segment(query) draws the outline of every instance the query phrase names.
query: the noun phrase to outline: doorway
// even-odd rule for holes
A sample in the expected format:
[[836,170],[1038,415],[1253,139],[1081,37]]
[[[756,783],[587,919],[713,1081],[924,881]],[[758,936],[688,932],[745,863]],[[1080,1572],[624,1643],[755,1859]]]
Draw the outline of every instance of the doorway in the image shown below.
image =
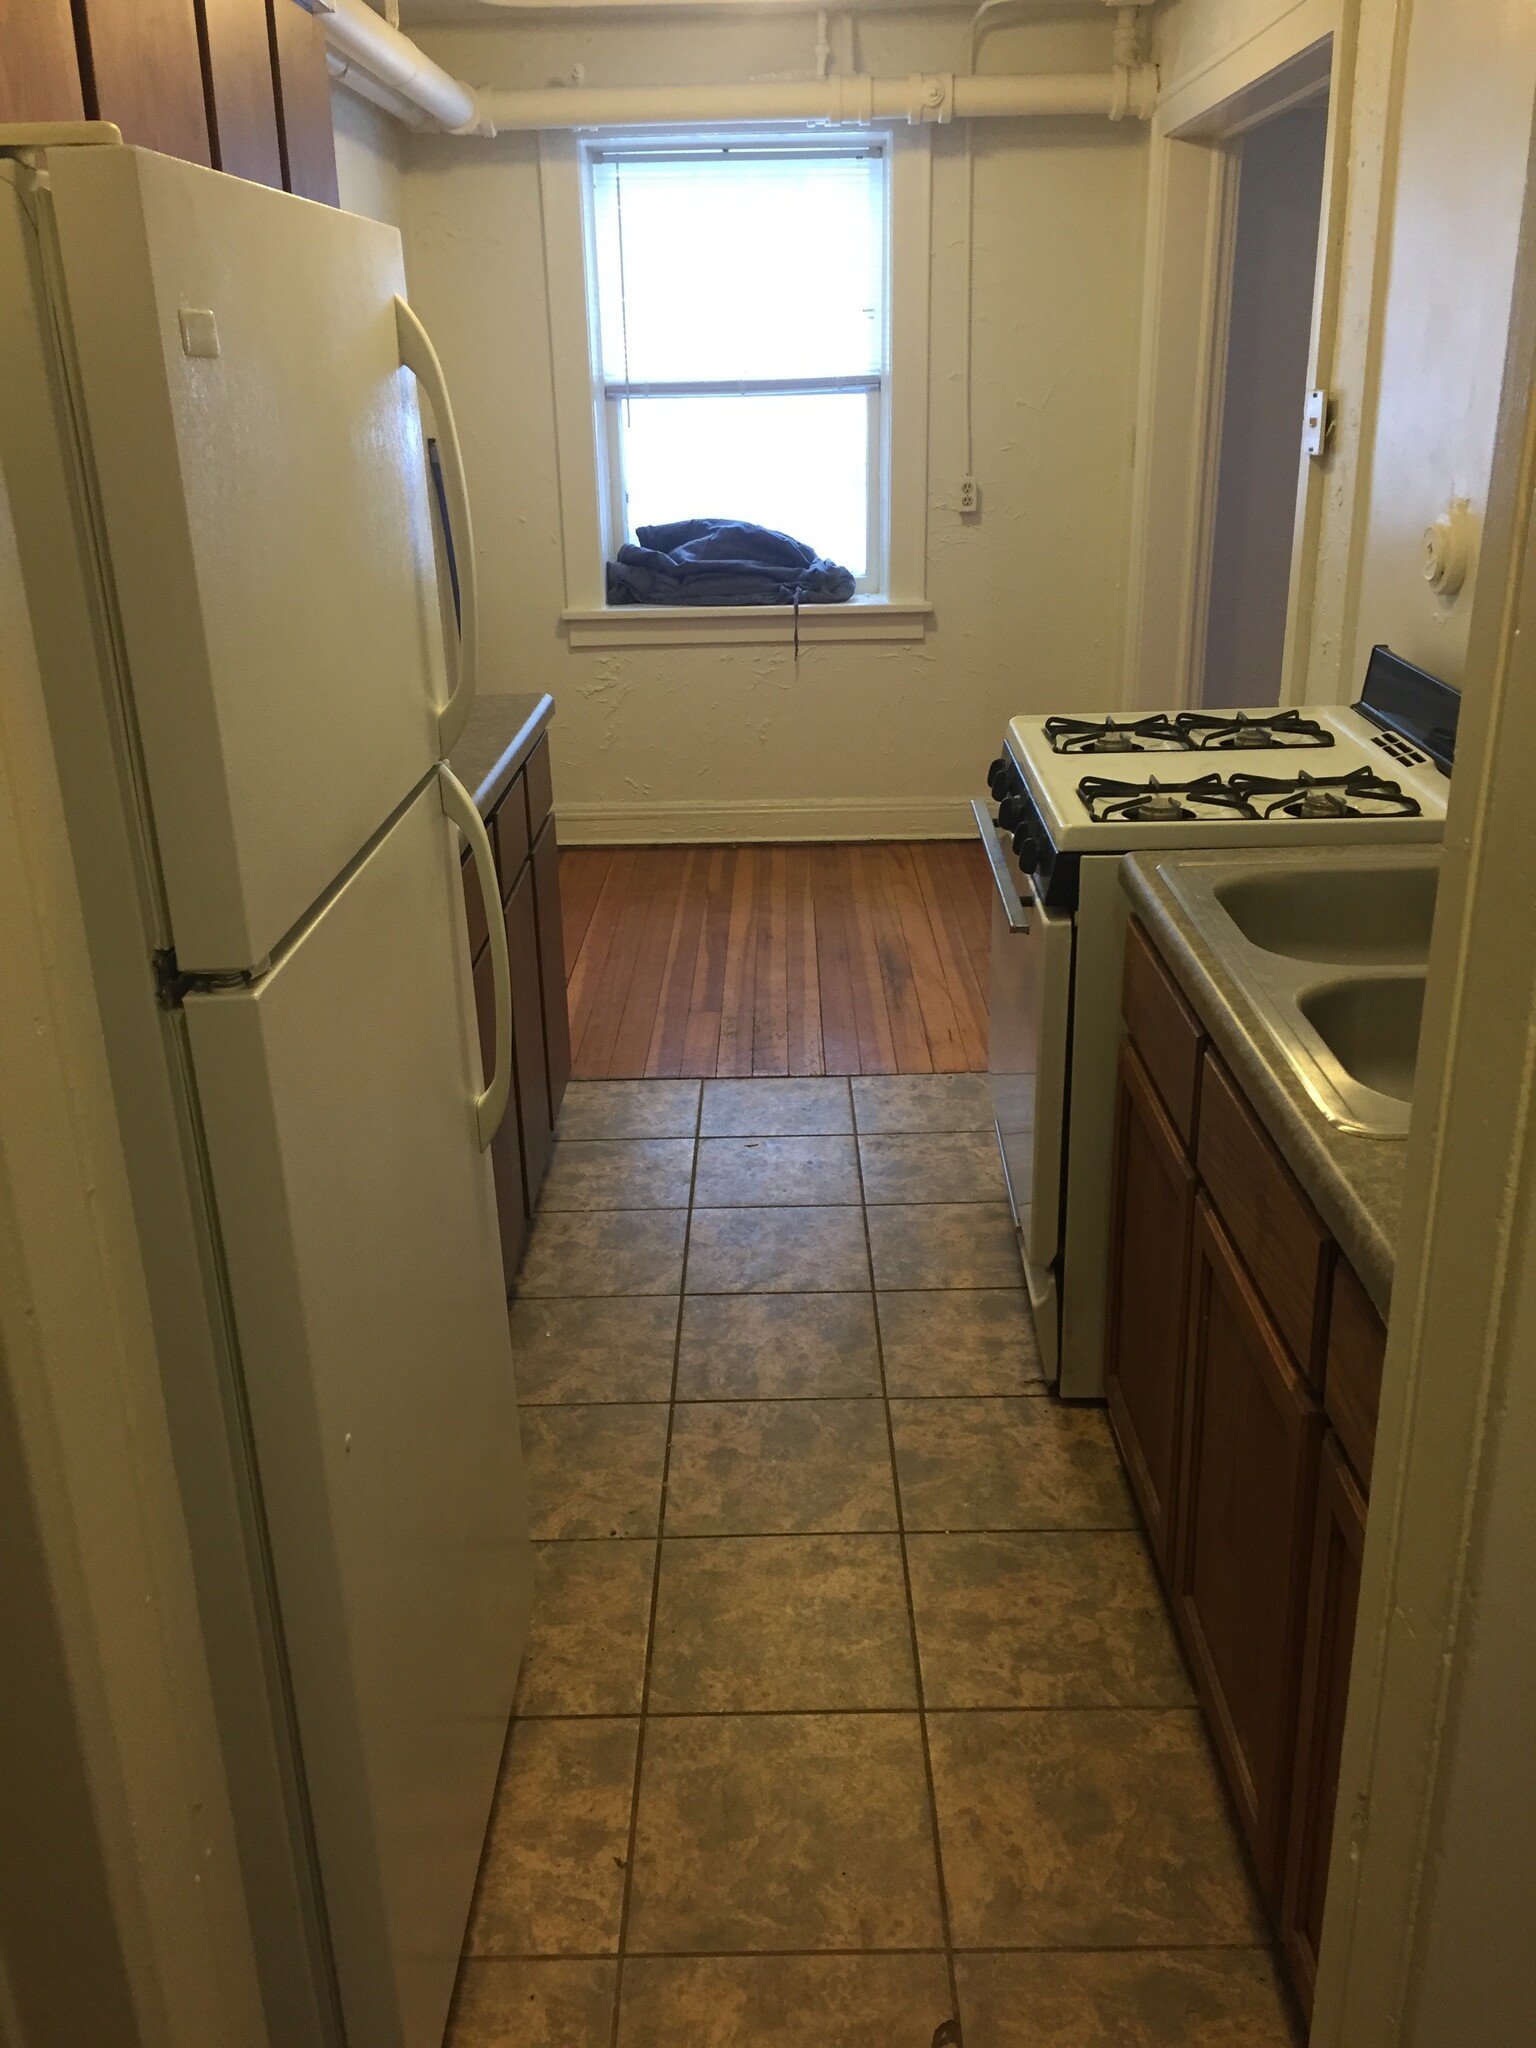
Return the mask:
[[1310,353],[1327,146],[1327,90],[1247,130],[1229,146],[1231,206],[1224,316],[1216,330],[1222,364],[1215,379],[1208,549],[1204,632],[1196,698],[1206,707],[1262,706],[1282,701],[1289,594],[1300,504],[1301,437]]

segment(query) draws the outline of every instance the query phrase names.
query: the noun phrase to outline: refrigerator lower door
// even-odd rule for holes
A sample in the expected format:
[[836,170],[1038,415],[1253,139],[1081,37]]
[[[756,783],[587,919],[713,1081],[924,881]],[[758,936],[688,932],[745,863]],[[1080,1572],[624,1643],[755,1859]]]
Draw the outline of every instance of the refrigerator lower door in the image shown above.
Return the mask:
[[429,782],[269,972],[251,986],[186,997],[186,1022],[243,1372],[313,1828],[349,2040],[367,2048],[439,2048],[527,1627],[532,1572],[490,1156],[477,1147],[474,1102],[480,1078],[456,841]]
[[438,718],[448,679],[415,376],[405,366],[396,298],[405,290],[400,238],[395,229],[139,148],[55,149],[47,165],[69,370],[95,482],[178,961],[189,972],[249,969],[267,958],[421,779],[439,752]]

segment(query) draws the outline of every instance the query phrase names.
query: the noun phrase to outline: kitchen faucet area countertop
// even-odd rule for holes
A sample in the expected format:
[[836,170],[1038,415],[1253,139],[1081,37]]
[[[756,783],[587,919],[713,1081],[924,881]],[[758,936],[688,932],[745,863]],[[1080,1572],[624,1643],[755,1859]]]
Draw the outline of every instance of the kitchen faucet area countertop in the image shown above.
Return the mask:
[[[1373,1135],[1342,1127],[1322,1110],[1272,1039],[1254,989],[1247,985],[1234,957],[1218,946],[1193,916],[1179,884],[1182,871],[1211,870],[1213,856],[1132,853],[1122,863],[1122,884],[1131,905],[1220,1053],[1247,1092],[1288,1165],[1317,1208],[1383,1317],[1389,1309],[1400,1224],[1406,1155],[1403,1137]],[[1372,848],[1375,863],[1423,863],[1423,849]],[[1255,857],[1233,855],[1229,864],[1234,876],[1254,867]]]

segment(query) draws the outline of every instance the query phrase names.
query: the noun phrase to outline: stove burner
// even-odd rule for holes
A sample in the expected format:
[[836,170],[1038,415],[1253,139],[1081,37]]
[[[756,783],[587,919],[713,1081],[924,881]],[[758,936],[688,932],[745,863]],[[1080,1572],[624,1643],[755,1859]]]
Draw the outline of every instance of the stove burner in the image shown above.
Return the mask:
[[1255,815],[1242,791],[1213,772],[1188,782],[1163,784],[1154,776],[1145,783],[1119,782],[1096,776],[1085,777],[1078,785],[1078,794],[1094,822],[1165,823],[1229,814],[1252,819]]
[[1421,815],[1421,805],[1398,784],[1381,777],[1369,766],[1332,778],[1312,777],[1302,770],[1295,778],[1270,778],[1245,774],[1233,775],[1232,785],[1252,807],[1252,814],[1259,818],[1285,816],[1307,819],[1364,818]]
[[1297,710],[1251,714],[1240,712],[1224,715],[1195,712],[1176,713],[1173,723],[1186,735],[1186,744],[1193,750],[1269,749],[1283,747],[1327,748],[1335,744],[1334,734],[1318,722],[1305,717]]
[[1111,717],[1093,721],[1054,716],[1044,721],[1044,733],[1055,754],[1216,751],[1297,747],[1333,747],[1334,735],[1324,726],[1294,710],[1272,712],[1216,714],[1186,711],[1171,715],[1155,714],[1124,721]]
[[1112,717],[1101,720],[1081,720],[1058,716],[1045,719],[1043,730],[1053,752],[1060,754],[1163,751],[1187,751],[1190,742],[1167,715],[1158,714],[1122,722]]

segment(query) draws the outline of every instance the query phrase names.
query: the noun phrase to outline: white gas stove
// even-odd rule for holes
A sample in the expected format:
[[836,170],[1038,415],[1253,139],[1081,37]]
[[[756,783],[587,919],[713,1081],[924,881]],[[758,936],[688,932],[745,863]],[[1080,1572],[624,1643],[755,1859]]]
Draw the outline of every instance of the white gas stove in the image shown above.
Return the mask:
[[1437,842],[1442,836],[1459,701],[1456,691],[1378,647],[1354,706],[1016,717],[988,774],[996,818],[978,801],[973,807],[997,884],[992,939],[990,1067],[998,1132],[1043,1357],[1064,1396],[1100,1396],[1114,1081],[1127,904],[1119,885],[1121,859],[1129,852]]

